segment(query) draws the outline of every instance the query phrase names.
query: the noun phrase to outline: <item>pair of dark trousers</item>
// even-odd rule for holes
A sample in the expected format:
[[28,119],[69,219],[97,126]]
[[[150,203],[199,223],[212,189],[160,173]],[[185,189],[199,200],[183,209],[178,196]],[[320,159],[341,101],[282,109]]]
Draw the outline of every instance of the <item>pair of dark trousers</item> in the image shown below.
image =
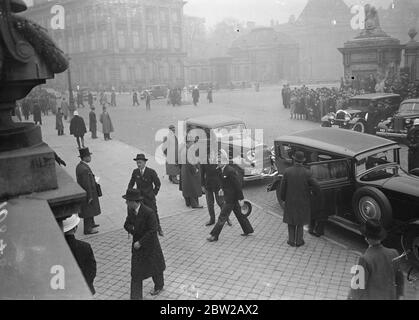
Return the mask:
[[96,139],[97,138],[97,134],[96,130],[91,132],[91,137],[92,139]]
[[237,200],[236,202],[232,203],[225,202],[222,207],[218,220],[216,224],[210,233],[213,237],[214,236],[217,240],[220,234],[223,227],[232,211],[233,211],[242,229],[244,234],[249,234],[254,232],[253,228],[250,223],[246,216],[241,213],[241,209]]
[[[143,298],[143,280],[132,277],[131,280],[131,300],[142,300]],[[151,277],[154,283],[154,290],[159,290],[163,289],[164,285],[164,279],[163,272],[162,272]]]
[[288,224],[288,236],[289,234],[288,242],[293,245],[298,246],[303,244],[304,243],[303,238],[303,225],[292,225]]
[[64,130],[62,129],[58,129],[58,134],[59,136],[64,135]]
[[210,188],[206,188],[206,193],[205,191],[207,205],[209,214],[210,216],[210,222],[215,222],[215,210],[214,208],[215,200],[221,210],[224,202],[223,198],[219,196],[218,191],[220,190],[213,190]]
[[325,221],[322,219],[311,219],[309,227],[309,231],[313,233],[315,233],[319,235],[323,235],[324,233],[324,227]]
[[87,232],[91,230],[95,224],[94,217],[88,217],[90,218],[85,218],[83,219],[84,225],[84,232]]
[[104,133],[104,138],[105,140],[109,140],[110,138],[110,133]]
[[199,206],[199,202],[198,197],[184,197],[186,206],[194,208],[194,207],[198,207]]

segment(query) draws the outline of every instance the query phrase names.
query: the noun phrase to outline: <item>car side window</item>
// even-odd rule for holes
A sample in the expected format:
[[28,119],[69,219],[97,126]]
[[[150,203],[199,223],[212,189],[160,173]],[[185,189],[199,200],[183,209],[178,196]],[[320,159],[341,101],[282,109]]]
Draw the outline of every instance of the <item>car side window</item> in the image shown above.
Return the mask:
[[311,172],[314,178],[320,181],[346,180],[349,178],[349,169],[346,160],[339,161],[331,161],[319,162],[311,164],[310,167]]
[[287,144],[281,144],[279,147],[279,151],[278,153],[280,158],[284,159],[285,160],[292,160],[292,157],[294,153],[294,149],[291,145]]

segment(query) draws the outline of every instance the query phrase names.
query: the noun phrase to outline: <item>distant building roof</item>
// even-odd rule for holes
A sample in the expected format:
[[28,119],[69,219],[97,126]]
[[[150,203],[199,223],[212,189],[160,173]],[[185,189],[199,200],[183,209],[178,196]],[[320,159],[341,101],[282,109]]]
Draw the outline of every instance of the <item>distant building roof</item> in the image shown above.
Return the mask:
[[274,47],[288,45],[297,45],[297,42],[287,35],[283,33],[275,31],[274,28],[268,27],[259,27],[254,29],[249,33],[245,35],[241,36],[232,43],[231,48],[247,49],[252,48],[270,47]]

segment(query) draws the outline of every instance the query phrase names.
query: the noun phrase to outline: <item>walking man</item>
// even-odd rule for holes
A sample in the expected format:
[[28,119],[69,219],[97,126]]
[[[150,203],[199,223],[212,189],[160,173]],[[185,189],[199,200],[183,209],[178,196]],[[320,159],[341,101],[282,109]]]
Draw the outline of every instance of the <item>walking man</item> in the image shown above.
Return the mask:
[[77,92],[77,108],[80,108],[81,105],[83,108],[85,107],[83,103],[83,96],[80,90],[78,91]]
[[95,294],[94,281],[96,274],[97,270],[95,257],[92,249],[89,243],[76,239],[75,236],[80,220],[80,218],[75,214],[68,218],[63,221],[63,231],[65,235],[65,239],[77,263],[90,290],[93,295]]
[[116,103],[116,94],[114,90],[113,90],[111,94],[111,106],[115,107],[117,106]]
[[105,141],[112,140],[110,136],[110,133],[114,131],[114,130],[110,116],[107,111],[105,106],[103,106],[103,112],[100,117],[100,121],[102,124],[102,131],[104,135],[104,139]]
[[90,108],[94,107],[93,106],[93,101],[94,103],[93,99],[93,95],[89,90],[88,97],[88,103]]
[[132,95],[133,101],[133,106],[137,105],[138,106],[140,105],[138,99],[138,95],[136,91],[134,89],[133,93],[133,97]]
[[35,124],[35,125],[39,123],[41,126],[42,124],[42,122],[41,109],[38,103],[35,103],[33,107],[33,120]]
[[285,170],[283,178],[280,186],[281,194],[281,198],[285,203],[283,222],[288,224],[288,243],[290,246],[297,247],[304,245],[303,234],[303,225],[310,225],[311,213],[311,194],[312,190],[316,194],[320,194],[320,187],[317,181],[312,177],[310,172],[303,164],[305,160],[304,153],[298,150],[293,157],[295,165]]
[[94,234],[98,233],[97,227],[100,226],[94,222],[94,217],[101,213],[98,190],[97,184],[95,176],[89,166],[89,164],[91,161],[91,154],[88,148],[83,148],[79,150],[81,160],[76,169],[76,174],[77,182],[87,193],[86,197],[81,206],[81,211],[79,217],[84,219],[84,235]]
[[169,131],[168,135],[164,138],[163,142],[166,146],[163,151],[166,157],[166,173],[168,176],[170,181],[175,184],[179,184],[178,176],[180,173],[178,162],[178,140],[176,136],[175,128],[174,124],[169,126]]
[[243,231],[242,236],[247,236],[255,231],[254,230],[246,216],[242,215],[241,208],[244,204],[244,198],[242,190],[242,185],[235,170],[229,165],[228,157],[225,154],[221,153],[219,157],[218,174],[220,175],[221,183],[221,189],[219,192],[219,196],[224,196],[224,201],[218,220],[216,224],[210,233],[210,237],[206,239],[210,242],[218,241],[218,239],[223,227],[232,211],[233,211]]
[[196,85],[192,91],[192,95],[193,101],[194,106],[197,106],[198,101],[199,103],[199,98],[200,94],[199,90],[197,86]]
[[143,280],[152,277],[154,284],[154,289],[149,293],[153,296],[157,295],[163,290],[164,284],[164,277],[163,273],[166,268],[165,261],[157,234],[158,228],[158,224],[156,216],[152,209],[144,205],[140,190],[132,189],[128,189],[123,197],[126,201],[128,214],[123,228],[133,237],[132,242],[131,279],[131,300],[143,300]]
[[148,160],[144,154],[139,154],[132,160],[136,161],[138,168],[134,169],[132,173],[131,178],[128,185],[128,189],[132,189],[135,185],[137,189],[141,191],[141,195],[144,199],[144,204],[149,207],[155,212],[158,225],[158,231],[160,236],[163,236],[163,232],[161,228],[157,208],[156,197],[158,193],[161,186],[161,183],[155,170],[146,166]]
[[93,139],[97,139],[97,120],[95,112],[95,107],[92,106],[89,115],[89,130],[91,133],[91,138]]
[[147,90],[145,90],[145,94],[146,110],[149,111],[150,111],[151,107],[151,95],[149,91]]
[[396,259],[399,256],[397,250],[384,247],[381,243],[386,237],[387,234],[378,219],[370,219],[360,228],[369,246],[365,253],[359,259],[357,264],[358,268],[362,268],[363,272],[358,273],[365,278],[361,279],[364,287],[354,288],[354,284],[351,280],[351,289],[348,296],[349,300],[395,300],[399,299],[403,296],[404,286],[403,274],[401,271],[399,263]]
[[209,103],[213,103],[213,94],[212,87],[210,87],[207,94],[207,99]]
[[65,97],[62,97],[61,106],[61,107],[63,114],[65,120],[67,120],[69,113],[69,106],[68,102],[67,102]]
[[56,113],[56,129],[58,132],[58,136],[64,135],[63,115],[61,108],[58,108],[57,112]]
[[[83,147],[84,148],[85,147],[84,142],[84,134],[87,132],[84,120],[80,115],[79,117],[78,111],[74,111],[73,115],[74,115],[70,122],[70,134],[71,134],[76,138],[77,144],[79,149]],[[81,144],[80,142],[81,139]]]
[[419,168],[419,119],[415,119],[414,122],[413,126],[409,129],[407,137],[409,150],[408,153],[408,170],[409,172],[414,169]]

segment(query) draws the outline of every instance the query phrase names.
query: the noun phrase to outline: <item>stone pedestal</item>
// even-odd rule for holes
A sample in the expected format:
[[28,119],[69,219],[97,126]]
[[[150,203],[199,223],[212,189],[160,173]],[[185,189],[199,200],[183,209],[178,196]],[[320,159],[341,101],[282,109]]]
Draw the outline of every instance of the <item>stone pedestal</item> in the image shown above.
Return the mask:
[[343,48],[338,49],[343,55],[344,71],[346,75],[364,78],[371,74],[375,76],[380,75],[385,78],[390,74],[397,74],[399,70],[401,59],[401,55],[404,45],[401,45],[399,40],[393,38],[381,32],[378,36],[360,36],[352,40],[345,43]]
[[405,46],[405,67],[409,68],[410,72],[410,80],[413,81],[419,81],[419,42],[414,39],[417,34],[416,30],[415,29],[411,29],[408,33],[411,39]]

